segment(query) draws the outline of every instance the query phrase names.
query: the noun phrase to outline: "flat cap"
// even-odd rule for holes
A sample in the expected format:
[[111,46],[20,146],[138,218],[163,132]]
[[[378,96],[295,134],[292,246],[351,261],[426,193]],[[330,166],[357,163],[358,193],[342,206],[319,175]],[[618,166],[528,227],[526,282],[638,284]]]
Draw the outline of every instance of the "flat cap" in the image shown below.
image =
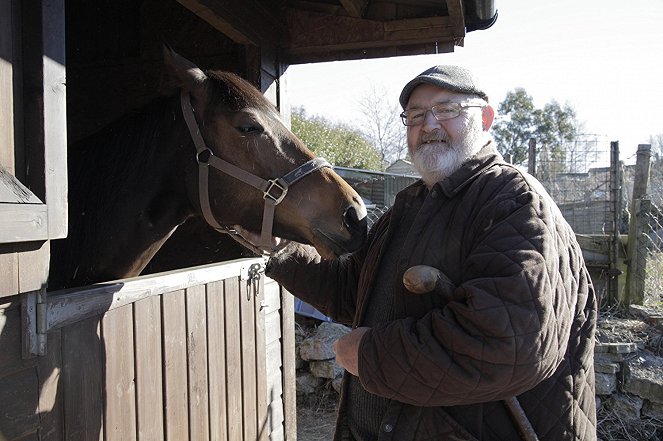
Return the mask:
[[476,77],[467,69],[459,66],[449,65],[439,65],[428,69],[417,76],[405,85],[400,95],[399,101],[402,107],[405,108],[412,92],[418,85],[425,83],[431,84],[451,91],[477,95],[488,102],[488,96],[480,86]]

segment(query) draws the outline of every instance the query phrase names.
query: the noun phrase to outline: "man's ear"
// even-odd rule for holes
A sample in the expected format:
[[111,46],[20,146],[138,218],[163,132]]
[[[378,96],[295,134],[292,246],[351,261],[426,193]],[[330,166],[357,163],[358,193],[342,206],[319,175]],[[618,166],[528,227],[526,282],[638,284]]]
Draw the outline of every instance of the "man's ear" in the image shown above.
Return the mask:
[[482,121],[483,129],[484,131],[488,131],[491,127],[494,120],[495,113],[493,108],[489,105],[486,105],[486,106],[482,108]]

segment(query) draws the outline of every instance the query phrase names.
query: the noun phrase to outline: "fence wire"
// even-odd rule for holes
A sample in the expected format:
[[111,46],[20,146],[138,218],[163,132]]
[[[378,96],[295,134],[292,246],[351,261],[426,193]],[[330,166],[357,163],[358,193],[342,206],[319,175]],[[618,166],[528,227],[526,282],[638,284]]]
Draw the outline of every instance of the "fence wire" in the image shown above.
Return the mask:
[[644,304],[657,304],[663,302],[663,220],[661,216],[661,210],[658,206],[651,204],[648,211],[643,213],[645,227],[641,238],[638,242],[638,253],[645,256],[643,268],[636,272],[635,277],[641,278],[644,291]]
[[[583,136],[566,146],[563,151],[552,152],[545,146],[537,147],[536,156],[536,176],[549,193],[576,234],[588,234],[592,235],[613,234],[614,228],[616,207],[621,206],[621,201],[615,206],[610,184],[614,171],[610,166],[610,142],[593,135]],[[622,230],[629,228],[627,224],[617,226]]]

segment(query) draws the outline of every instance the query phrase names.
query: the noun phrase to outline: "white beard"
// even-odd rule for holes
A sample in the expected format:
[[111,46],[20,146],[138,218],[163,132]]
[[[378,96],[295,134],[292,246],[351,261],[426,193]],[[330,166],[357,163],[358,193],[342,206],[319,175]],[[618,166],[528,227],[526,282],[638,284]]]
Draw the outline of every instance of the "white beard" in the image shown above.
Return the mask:
[[411,155],[413,165],[420,174],[425,184],[429,187],[457,171],[464,163],[475,155],[485,144],[488,139],[487,133],[482,130],[481,124],[469,124],[459,137],[459,141],[450,143],[447,134],[440,132],[435,132],[422,137],[422,142]]

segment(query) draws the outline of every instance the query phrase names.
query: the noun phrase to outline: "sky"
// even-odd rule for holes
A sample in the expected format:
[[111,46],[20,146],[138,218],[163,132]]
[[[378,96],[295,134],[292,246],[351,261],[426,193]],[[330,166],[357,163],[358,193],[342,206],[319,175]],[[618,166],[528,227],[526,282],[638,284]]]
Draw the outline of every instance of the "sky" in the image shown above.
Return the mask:
[[396,104],[402,87],[417,74],[436,64],[458,64],[471,69],[480,78],[495,110],[509,91],[523,87],[539,109],[552,100],[572,106],[576,111],[577,119],[584,124],[585,132],[598,135],[604,142],[619,141],[621,159],[627,163],[634,163],[637,144],[649,143],[651,135],[663,134],[663,113],[659,110],[663,105],[663,0],[495,0],[499,16],[495,24],[487,30],[470,32],[466,35],[463,47],[456,47],[454,53],[294,65],[288,69],[288,93],[292,106],[303,106],[308,115],[319,115],[336,122],[354,123],[359,117],[359,100],[373,86],[384,90]]

